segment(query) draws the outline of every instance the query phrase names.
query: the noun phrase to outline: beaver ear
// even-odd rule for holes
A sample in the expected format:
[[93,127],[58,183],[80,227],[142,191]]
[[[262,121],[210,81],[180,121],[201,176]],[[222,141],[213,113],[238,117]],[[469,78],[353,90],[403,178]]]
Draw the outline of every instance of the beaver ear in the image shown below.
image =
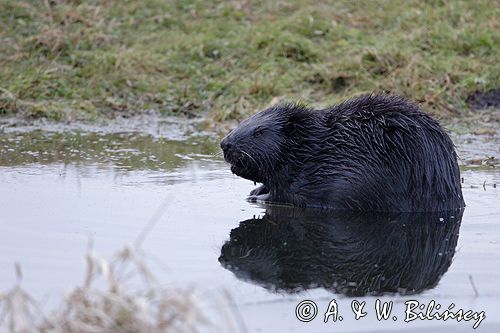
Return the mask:
[[297,124],[296,124],[293,122],[287,122],[284,127],[283,130],[284,134],[289,137],[292,137],[297,135],[298,133],[297,128]]
[[301,112],[302,113],[295,113],[290,116],[288,120],[283,129],[285,134],[290,137],[294,137],[295,138],[300,136],[300,134],[303,130],[309,114],[305,113]]

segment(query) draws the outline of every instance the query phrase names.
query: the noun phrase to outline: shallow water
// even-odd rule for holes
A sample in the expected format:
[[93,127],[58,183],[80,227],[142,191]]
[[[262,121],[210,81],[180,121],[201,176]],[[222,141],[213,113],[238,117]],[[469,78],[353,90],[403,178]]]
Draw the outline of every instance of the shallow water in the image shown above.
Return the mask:
[[[462,169],[463,189],[467,205],[461,221],[459,215],[396,216],[368,217],[338,215],[323,216],[277,208],[270,210],[243,200],[254,185],[233,175],[218,153],[218,136],[211,134],[198,135],[188,126],[181,129],[170,124],[165,130],[127,132],[117,129],[65,132],[58,127],[41,131],[30,128],[11,128],[0,134],[0,275],[0,290],[5,290],[15,283],[14,262],[20,262],[23,273],[22,286],[40,299],[54,299],[84,279],[84,257],[91,237],[95,252],[108,257],[127,244],[136,244],[163,285],[190,286],[202,293],[227,290],[235,301],[249,332],[366,331],[397,329],[471,330],[474,321],[465,322],[428,320],[403,321],[404,301],[415,299],[426,304],[433,300],[447,308],[453,302],[456,309],[485,311],[487,317],[479,326],[480,331],[499,331],[500,319],[497,315],[500,304],[500,171],[492,167]],[[455,139],[462,159],[498,155],[498,139],[481,142],[473,138]],[[317,302],[319,315],[309,323],[300,322],[295,316],[296,305],[305,298]],[[378,321],[373,311],[376,298],[393,302],[399,320]],[[323,323],[323,315],[331,299],[336,299],[343,321]],[[363,293],[391,291],[395,288],[419,290],[416,295],[392,295],[363,297]],[[351,310],[352,299],[366,302],[367,316],[356,321]]]

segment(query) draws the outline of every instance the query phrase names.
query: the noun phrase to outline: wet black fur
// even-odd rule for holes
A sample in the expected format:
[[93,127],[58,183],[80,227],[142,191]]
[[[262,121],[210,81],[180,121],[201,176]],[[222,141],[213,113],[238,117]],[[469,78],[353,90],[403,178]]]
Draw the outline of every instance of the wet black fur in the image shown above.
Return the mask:
[[294,292],[320,287],[350,296],[373,295],[388,293],[415,294],[436,286],[451,264],[457,243],[463,210],[443,212],[411,213],[377,213],[325,210],[320,211],[288,207],[270,207],[262,219],[254,218],[241,222],[239,226],[231,231],[230,238],[222,247],[219,262],[239,278],[251,281],[277,292]]
[[253,191],[254,195],[269,193],[267,201],[305,207],[318,207],[367,211],[436,211],[460,208],[465,206],[461,191],[459,169],[453,143],[437,121],[421,111],[416,105],[401,97],[382,95],[368,95],[353,99],[327,109],[315,110],[296,104],[277,105],[260,112],[245,120],[221,141],[225,159],[231,164],[231,169],[235,174],[264,185]]

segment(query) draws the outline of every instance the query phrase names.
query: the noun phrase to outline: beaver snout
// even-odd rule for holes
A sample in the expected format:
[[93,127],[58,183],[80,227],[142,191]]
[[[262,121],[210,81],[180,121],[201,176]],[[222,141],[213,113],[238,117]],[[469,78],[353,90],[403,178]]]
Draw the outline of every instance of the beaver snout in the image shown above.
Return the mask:
[[238,155],[233,146],[229,141],[227,136],[223,138],[220,144],[221,149],[223,150],[224,158],[227,162],[231,163],[235,160],[237,160],[239,156]]
[[220,144],[221,149],[225,152],[227,152],[231,147],[231,145],[228,141],[226,136],[225,138],[223,138]]

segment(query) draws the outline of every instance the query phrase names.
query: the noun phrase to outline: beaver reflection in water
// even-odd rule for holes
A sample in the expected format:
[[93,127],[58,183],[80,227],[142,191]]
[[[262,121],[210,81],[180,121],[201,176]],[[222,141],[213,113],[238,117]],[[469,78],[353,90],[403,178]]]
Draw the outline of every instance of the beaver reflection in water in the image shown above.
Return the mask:
[[336,106],[321,110],[314,110],[298,104],[277,105],[260,112],[245,120],[222,140],[221,145],[225,160],[230,163],[232,172],[237,175],[263,185],[250,192],[249,200],[287,204],[304,207],[316,207],[365,211],[399,211],[403,212],[440,211],[465,207],[461,190],[459,169],[453,143],[437,122],[419,109],[416,105],[401,97],[382,95],[369,95],[349,100]]
[[240,222],[239,226],[231,231],[229,240],[222,246],[219,262],[242,280],[251,281],[275,292],[295,292],[319,287],[349,296],[378,295],[388,293],[415,294],[435,287],[451,265],[455,253],[463,211],[459,209],[445,212],[407,213],[400,212],[382,213],[330,210],[320,210],[278,206],[269,206],[262,218],[254,218]]

